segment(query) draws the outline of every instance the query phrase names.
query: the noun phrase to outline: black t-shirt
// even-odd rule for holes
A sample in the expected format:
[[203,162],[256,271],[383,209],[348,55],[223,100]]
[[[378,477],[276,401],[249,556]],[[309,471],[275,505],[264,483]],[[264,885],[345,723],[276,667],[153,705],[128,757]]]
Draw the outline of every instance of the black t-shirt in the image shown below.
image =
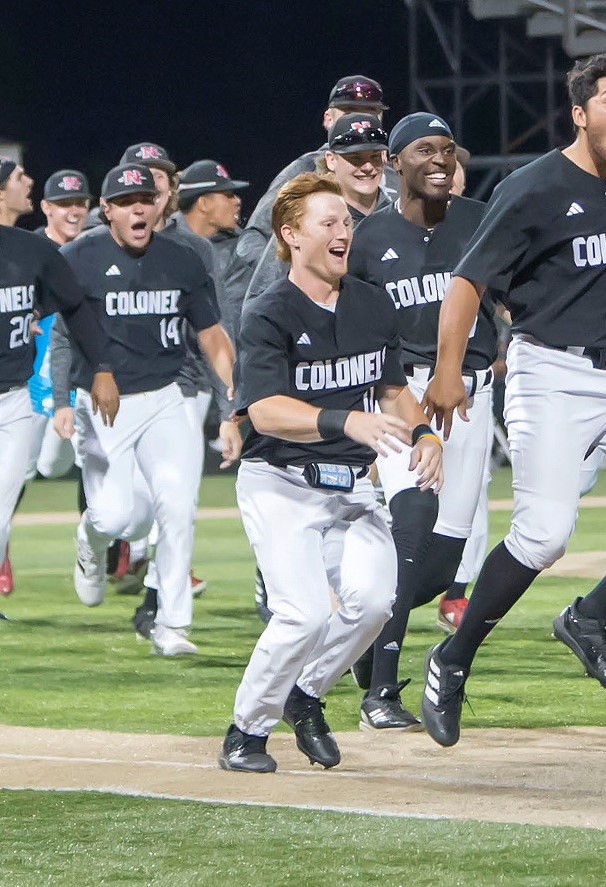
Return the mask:
[[505,300],[512,316],[512,331],[531,335],[550,346],[606,347],[606,182],[582,170],[557,149],[511,174],[495,188],[485,216],[454,273],[472,281],[497,288],[506,294]]
[[[244,305],[238,344],[238,362],[236,370],[236,410],[241,413],[257,401],[276,395],[289,396],[321,408],[368,411],[374,410],[374,386],[380,382],[400,387],[407,384],[400,365],[396,314],[390,301],[382,291],[346,275],[341,282],[340,292],[334,312],[315,303],[288,279],[278,280],[261,295]],[[361,466],[373,462],[377,453],[342,435],[315,443],[297,443],[259,434],[253,429],[244,442],[242,458],[259,458],[278,465],[302,465],[315,460]]]
[[[442,300],[453,271],[484,214],[485,205],[475,200],[453,197],[442,222],[430,231],[409,221],[393,206],[374,213],[359,224],[355,231],[348,266],[351,274],[385,289],[392,299],[397,311],[404,364],[432,365],[436,362],[439,314]],[[487,299],[482,302],[476,324],[470,337],[464,362],[464,369],[478,370],[487,368],[496,358],[496,333],[493,302]]]
[[[95,328],[89,305],[84,304],[84,292],[78,284],[70,267],[50,240],[20,229],[0,225],[0,390],[23,385],[31,375],[34,355],[34,336],[29,333],[35,309],[42,315],[63,311],[69,324],[76,313],[81,320],[88,321],[88,328],[94,333]],[[101,359],[100,342],[92,342],[86,356],[95,367]]]
[[[96,306],[108,340],[108,359],[112,366],[121,395],[159,389],[174,381],[180,369],[184,356],[182,317],[186,317],[197,332],[218,323],[218,317],[210,302],[210,280],[198,256],[189,246],[154,234],[147,249],[143,255],[134,255],[117,244],[109,230],[105,229],[99,233],[81,238],[60,249],[74,270],[79,282]],[[79,359],[75,349],[74,376],[77,385],[86,389],[90,387],[90,374]]]

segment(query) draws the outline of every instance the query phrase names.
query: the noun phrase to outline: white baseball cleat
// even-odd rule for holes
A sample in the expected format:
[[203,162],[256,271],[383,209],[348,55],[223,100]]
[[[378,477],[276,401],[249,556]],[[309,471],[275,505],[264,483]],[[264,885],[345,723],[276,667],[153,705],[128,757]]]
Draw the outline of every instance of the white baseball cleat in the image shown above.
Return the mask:
[[156,624],[151,633],[151,638],[154,648],[154,652],[160,655],[169,656],[189,654],[198,654],[198,647],[192,642],[188,640],[186,630],[182,628],[172,628]]
[[87,606],[95,606],[103,602],[104,590],[107,580],[106,565],[106,549],[98,556],[89,544],[83,531],[78,526],[76,560],[73,575],[75,590],[81,602]]

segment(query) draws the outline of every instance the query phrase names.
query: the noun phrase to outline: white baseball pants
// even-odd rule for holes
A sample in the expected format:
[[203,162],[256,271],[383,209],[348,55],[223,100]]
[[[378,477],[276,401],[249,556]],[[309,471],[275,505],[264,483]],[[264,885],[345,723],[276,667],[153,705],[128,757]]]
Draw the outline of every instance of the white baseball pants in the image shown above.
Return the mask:
[[0,562],[4,559],[10,531],[10,522],[21,489],[25,481],[31,440],[32,412],[28,388],[25,386],[0,394],[0,452],[1,456],[0,469]]
[[[466,540],[471,535],[472,525],[483,483],[484,467],[489,436],[488,429],[492,429],[492,372],[479,370],[476,390],[468,405],[469,422],[463,422],[457,414],[454,420],[450,439],[445,442],[443,455],[444,483],[439,495],[439,511],[433,533]],[[415,487],[418,476],[416,471],[408,471],[411,449],[403,444],[401,453],[390,451],[386,457],[378,456],[377,467],[387,504],[400,491]],[[408,381],[410,391],[417,400],[421,401],[430,379],[430,368],[418,366]],[[463,376],[464,381],[469,392],[473,377]],[[441,432],[435,432],[442,439]]]
[[123,396],[113,429],[104,426],[99,416],[93,416],[90,395],[78,389],[76,407],[83,458],[83,480],[88,506],[78,527],[99,558],[104,556],[107,547],[114,538],[137,539],[147,536],[155,519],[158,525],[158,538],[155,557],[158,575],[158,624],[175,628],[189,626],[192,616],[192,601],[188,579],[193,545],[193,532],[201,456],[200,435],[196,435],[187,419],[183,395],[174,383],[159,390]]
[[515,335],[508,348],[505,405],[504,413],[512,459],[514,509],[510,530],[504,541],[509,552],[525,566],[540,571],[550,566],[562,556],[575,525],[584,456],[591,447],[606,441],[606,371],[594,368],[589,358],[548,348]]
[[32,480],[38,472],[47,478],[53,479],[61,477],[69,471],[75,462],[75,439],[65,441],[54,430],[52,419],[42,414],[33,412],[32,437],[26,480]]
[[[278,469],[263,462],[243,462],[239,469],[236,490],[243,523],[265,581],[272,619],[258,640],[235,697],[234,721],[243,732],[266,736],[282,716],[284,704],[294,684],[316,698],[325,694],[377,636],[390,614],[395,594],[397,571],[395,548],[382,510],[368,477],[357,480],[351,493],[309,488],[299,468]],[[336,589],[340,607],[332,611],[329,585]],[[336,557],[336,546],[340,546],[340,557]],[[325,551],[327,536],[330,551]]]

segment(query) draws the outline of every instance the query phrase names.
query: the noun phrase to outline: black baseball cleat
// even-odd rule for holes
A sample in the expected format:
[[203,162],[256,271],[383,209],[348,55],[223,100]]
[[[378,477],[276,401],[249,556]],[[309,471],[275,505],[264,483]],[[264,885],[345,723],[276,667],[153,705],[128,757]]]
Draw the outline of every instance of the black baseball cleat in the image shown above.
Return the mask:
[[445,747],[453,746],[458,742],[460,734],[460,721],[462,706],[465,696],[464,686],[469,672],[458,665],[444,665],[440,658],[440,651],[448,638],[429,651],[426,659],[425,668],[426,684],[421,704],[421,711],[423,722],[431,738],[439,744]]
[[403,688],[410,683],[410,678],[393,685],[388,685],[376,688],[366,694],[362,700],[359,725],[361,729],[397,729],[408,732],[423,731],[423,723],[411,712],[403,707],[400,694]]
[[266,751],[267,736],[257,736],[245,733],[232,723],[227,732],[218,760],[222,769],[239,772],[272,773],[277,770],[277,762]]
[[367,690],[371,687],[371,683],[374,654],[374,647],[372,646],[367,649],[351,667],[350,670],[354,681],[360,689]]
[[296,684],[288,697],[284,708],[283,719],[295,732],[297,746],[301,752],[307,756],[312,764],[319,763],[326,769],[334,767],[340,763],[341,756],[335,739],[324,717],[323,710],[326,704],[317,699],[306,694]]
[[560,614],[553,622],[554,636],[568,646],[575,654],[583,665],[588,675],[597,679],[602,686],[606,688],[606,621],[598,619],[584,617],[579,614],[577,608],[581,598],[579,597]]
[[135,633],[137,640],[147,639],[151,641],[151,632],[155,626],[156,610],[147,606],[144,603],[136,609],[131,621],[135,629]]

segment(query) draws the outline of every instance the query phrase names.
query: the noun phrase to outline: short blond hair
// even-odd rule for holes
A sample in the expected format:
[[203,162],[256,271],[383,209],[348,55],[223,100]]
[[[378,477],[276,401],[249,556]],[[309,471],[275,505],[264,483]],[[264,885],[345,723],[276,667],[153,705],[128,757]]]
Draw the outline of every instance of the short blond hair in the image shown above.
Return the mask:
[[290,248],[283,239],[281,229],[284,224],[297,229],[304,214],[306,198],[315,193],[327,193],[342,196],[342,190],[340,186],[332,176],[323,176],[310,172],[300,174],[293,179],[285,183],[280,189],[272,210],[272,228],[277,240],[277,257],[285,262],[291,262],[291,255]]

